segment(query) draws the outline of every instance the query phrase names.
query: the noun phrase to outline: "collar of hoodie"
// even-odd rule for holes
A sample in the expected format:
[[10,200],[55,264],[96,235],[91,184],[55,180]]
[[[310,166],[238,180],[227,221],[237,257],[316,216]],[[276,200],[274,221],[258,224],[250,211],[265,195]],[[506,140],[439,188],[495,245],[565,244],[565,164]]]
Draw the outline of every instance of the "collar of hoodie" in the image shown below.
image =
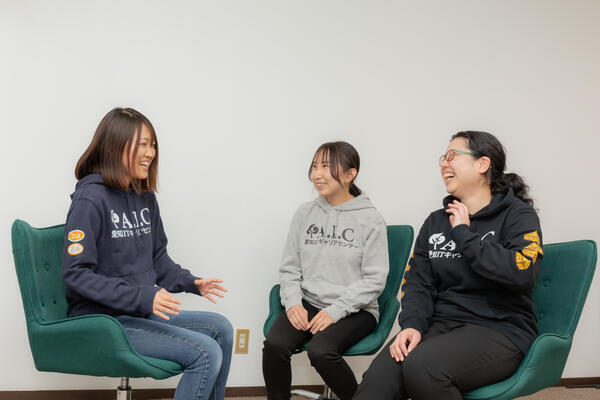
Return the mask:
[[329,223],[329,220],[332,213],[335,213],[335,220],[334,225],[338,227],[341,213],[372,208],[375,208],[366,194],[363,193],[350,200],[335,206],[333,206],[327,201],[325,197],[319,195],[315,200],[316,204],[327,214],[327,223]]
[[[508,190],[504,192],[495,194],[492,198],[491,202],[473,215],[470,214],[470,218],[473,219],[486,217],[494,215],[498,213],[509,205],[515,202],[517,199],[513,192],[513,188],[508,188]],[[461,200],[451,195],[444,197],[443,203],[444,209],[448,209],[448,204],[455,200]]]

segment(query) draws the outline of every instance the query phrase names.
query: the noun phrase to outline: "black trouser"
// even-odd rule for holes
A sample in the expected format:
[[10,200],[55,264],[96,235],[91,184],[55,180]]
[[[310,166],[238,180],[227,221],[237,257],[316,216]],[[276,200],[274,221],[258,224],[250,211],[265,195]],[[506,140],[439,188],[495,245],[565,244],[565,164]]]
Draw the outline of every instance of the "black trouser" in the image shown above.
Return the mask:
[[506,379],[511,376],[521,363],[523,356],[518,347],[506,337],[493,329],[477,325],[445,320],[435,320],[423,336],[421,343],[406,357],[404,362],[397,362],[391,357],[389,349],[391,342],[384,346],[364,375],[363,379],[354,397],[355,400],[392,399],[432,400],[463,399],[461,392],[467,391]]
[[[326,383],[341,400],[351,399],[357,388],[357,381],[352,371],[342,357],[343,353],[353,345],[373,331],[376,325],[375,317],[367,311],[362,310],[344,318],[333,324],[324,330],[313,335],[308,331],[298,330],[291,325],[285,312],[281,313],[273,324],[264,341],[263,356],[263,373],[267,390],[267,399],[272,400],[290,400],[291,376],[291,355],[309,341],[308,354],[311,363]],[[309,322],[320,310],[304,301],[303,305],[308,312]]]

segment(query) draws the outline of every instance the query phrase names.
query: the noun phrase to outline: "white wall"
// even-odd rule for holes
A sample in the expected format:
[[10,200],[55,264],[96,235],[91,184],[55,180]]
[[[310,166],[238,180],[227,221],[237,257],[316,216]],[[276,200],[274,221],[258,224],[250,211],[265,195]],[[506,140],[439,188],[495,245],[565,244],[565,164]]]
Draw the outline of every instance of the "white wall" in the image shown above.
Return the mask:
[[[267,313],[267,291],[277,281],[277,266],[290,219],[297,205],[315,196],[305,172],[316,146],[330,139],[344,139],[358,147],[363,161],[358,183],[369,195],[390,224],[410,224],[417,229],[430,211],[440,207],[444,192],[436,162],[453,132],[467,128],[495,132],[508,149],[509,168],[526,177],[539,208],[546,243],[578,239],[600,240],[599,184],[600,1],[280,1],[0,1],[0,181],[2,185],[0,216],[0,280],[3,354],[0,366],[0,390],[79,388],[113,388],[115,380],[36,372],[30,352],[11,252],[9,226],[16,217],[40,227],[64,222],[74,184],[73,169],[103,115],[114,106],[133,106],[149,117],[157,130],[161,149],[159,198],[173,258],[199,275],[223,277],[231,293],[217,306],[192,295],[181,295],[187,308],[215,310],[228,316],[236,328],[250,328],[250,354],[234,356],[229,386],[263,386],[260,369],[263,320]],[[600,285],[595,281],[590,291],[564,377],[600,376]],[[319,384],[304,354],[294,361],[294,384]],[[135,387],[175,387],[175,381],[135,380]],[[370,357],[350,360],[358,375],[369,365]]]

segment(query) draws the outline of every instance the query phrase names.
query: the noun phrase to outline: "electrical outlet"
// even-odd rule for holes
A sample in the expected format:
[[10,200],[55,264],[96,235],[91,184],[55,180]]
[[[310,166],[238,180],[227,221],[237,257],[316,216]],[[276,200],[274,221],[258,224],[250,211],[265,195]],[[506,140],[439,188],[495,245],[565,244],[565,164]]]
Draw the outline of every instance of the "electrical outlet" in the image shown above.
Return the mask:
[[249,329],[236,329],[235,352],[235,353],[240,354],[248,354],[249,334]]

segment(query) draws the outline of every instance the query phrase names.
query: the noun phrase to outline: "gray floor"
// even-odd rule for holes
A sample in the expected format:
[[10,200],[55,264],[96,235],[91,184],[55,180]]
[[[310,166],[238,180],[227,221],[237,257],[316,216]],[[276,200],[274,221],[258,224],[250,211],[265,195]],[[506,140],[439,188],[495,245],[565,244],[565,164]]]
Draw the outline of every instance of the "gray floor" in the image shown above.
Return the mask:
[[[541,391],[533,395],[519,398],[521,400],[600,400],[600,389],[595,389],[591,388],[587,389],[567,389],[563,387],[555,387],[557,388],[552,388]],[[234,398],[226,398],[229,400],[265,400],[267,397],[236,397]],[[306,400],[304,399],[293,395],[292,400]]]

